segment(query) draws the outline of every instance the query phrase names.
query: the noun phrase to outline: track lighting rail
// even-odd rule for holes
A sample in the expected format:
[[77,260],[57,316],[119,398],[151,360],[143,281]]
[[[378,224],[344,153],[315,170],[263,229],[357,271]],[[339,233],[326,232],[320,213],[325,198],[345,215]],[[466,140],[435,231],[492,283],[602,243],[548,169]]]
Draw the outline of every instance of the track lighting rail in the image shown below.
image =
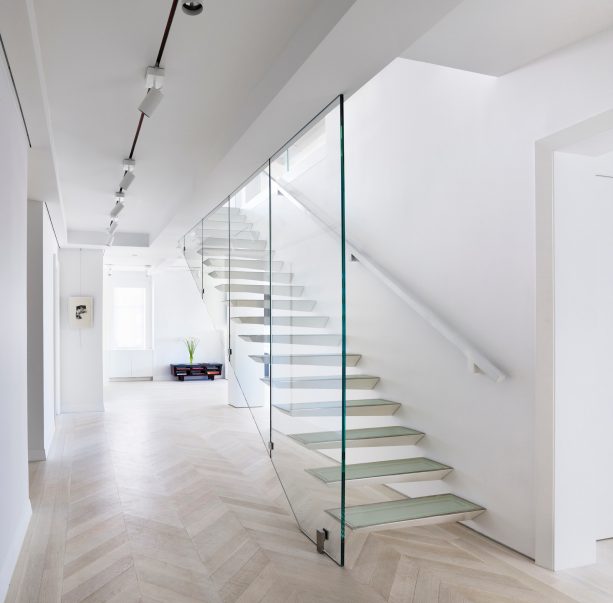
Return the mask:
[[[175,15],[179,0],[173,0],[163,34],[160,46],[157,55],[155,63],[155,67],[159,69],[170,31]],[[141,111],[136,129],[128,157],[128,160],[133,160],[136,147],[144,120],[145,113]],[[106,245],[111,245],[113,241],[114,235],[118,225],[117,218],[119,212],[112,213],[116,208],[113,208],[111,214],[111,221],[108,229],[110,236]],[[133,173],[125,168],[123,181],[128,173]],[[120,193],[124,192],[124,187],[120,186],[119,191]],[[130,183],[134,177],[133,174]]]

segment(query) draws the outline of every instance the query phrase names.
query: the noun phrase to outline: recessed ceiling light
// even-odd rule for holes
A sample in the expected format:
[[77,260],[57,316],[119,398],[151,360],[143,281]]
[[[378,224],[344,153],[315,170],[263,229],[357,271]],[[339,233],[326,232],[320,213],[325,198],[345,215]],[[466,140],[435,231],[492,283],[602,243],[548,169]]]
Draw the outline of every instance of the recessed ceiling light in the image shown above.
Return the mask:
[[193,16],[200,15],[203,11],[203,7],[202,2],[194,1],[186,1],[188,2],[183,2],[182,7],[183,12],[188,15]]

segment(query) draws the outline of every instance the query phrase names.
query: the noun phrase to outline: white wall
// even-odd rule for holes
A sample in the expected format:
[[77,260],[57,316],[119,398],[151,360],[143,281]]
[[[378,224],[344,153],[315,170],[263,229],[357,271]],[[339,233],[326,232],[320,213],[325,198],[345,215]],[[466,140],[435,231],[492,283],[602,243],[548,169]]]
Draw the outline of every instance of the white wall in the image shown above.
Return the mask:
[[29,521],[31,510],[28,493],[27,384],[27,283],[27,140],[4,60],[0,58],[0,196],[2,207],[2,218],[0,225],[0,335],[0,447],[0,602],[4,599]]
[[[60,280],[61,310],[60,316],[61,336],[61,412],[87,412],[104,410],[103,401],[103,251],[86,249],[60,249]],[[73,296],[91,296],[93,300],[93,323],[91,328],[79,329],[72,327],[69,322],[68,310],[69,298]]]
[[28,365],[40,369],[28,371],[28,423],[29,461],[45,460],[50,448],[55,428],[55,411],[56,399],[55,342],[56,319],[55,312],[60,299],[56,300],[55,279],[56,262],[58,247],[46,207],[40,201],[28,201]]
[[613,454],[613,441],[610,432],[613,421],[613,394],[610,387],[610,376],[613,370],[611,339],[613,332],[613,240],[610,233],[613,222],[613,183],[610,179],[594,177],[598,173],[610,173],[613,155],[598,158],[556,152],[555,161],[555,346],[555,444],[556,454],[555,477],[555,549],[556,569],[594,563],[596,559],[596,539],[613,538],[613,482],[609,465]]
[[222,349],[223,334],[214,328],[205,306],[199,295],[186,265],[181,268],[170,268],[154,273],[154,296],[153,300],[154,316],[154,379],[161,380],[173,379],[170,373],[170,364],[188,362],[189,358],[183,339],[189,336],[198,337],[200,341],[194,358],[195,362],[224,362]]

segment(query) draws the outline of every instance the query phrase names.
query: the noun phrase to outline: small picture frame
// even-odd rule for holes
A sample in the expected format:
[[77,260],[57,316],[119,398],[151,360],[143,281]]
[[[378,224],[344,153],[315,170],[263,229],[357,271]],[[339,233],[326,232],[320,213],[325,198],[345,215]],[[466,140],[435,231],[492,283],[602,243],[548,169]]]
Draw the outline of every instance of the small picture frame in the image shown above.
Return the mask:
[[91,328],[93,323],[93,297],[86,297],[81,296],[77,297],[69,297],[69,322],[71,327],[80,329],[87,328]]

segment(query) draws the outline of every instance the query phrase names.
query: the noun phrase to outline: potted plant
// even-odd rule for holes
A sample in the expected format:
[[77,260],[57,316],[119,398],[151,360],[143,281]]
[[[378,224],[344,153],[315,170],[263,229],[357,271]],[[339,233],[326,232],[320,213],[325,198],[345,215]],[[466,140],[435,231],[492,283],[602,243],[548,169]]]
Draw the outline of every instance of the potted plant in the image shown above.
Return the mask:
[[193,337],[189,337],[184,340],[188,351],[189,357],[189,365],[193,364],[194,355],[200,339]]

